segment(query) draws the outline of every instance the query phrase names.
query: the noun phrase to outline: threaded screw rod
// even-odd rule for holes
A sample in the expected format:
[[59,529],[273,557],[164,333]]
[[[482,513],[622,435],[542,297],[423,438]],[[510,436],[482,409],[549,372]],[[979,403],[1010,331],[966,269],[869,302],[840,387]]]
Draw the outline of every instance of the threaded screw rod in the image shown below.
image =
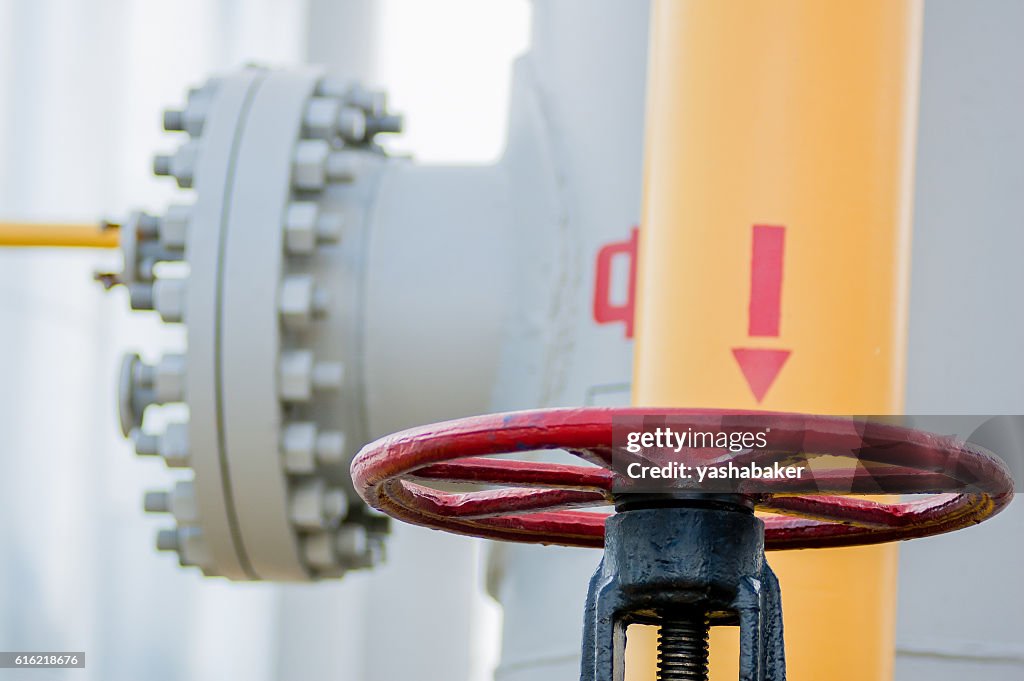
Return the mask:
[[687,616],[679,616],[664,619],[661,624],[658,637],[657,654],[657,681],[708,681],[709,631],[709,623],[706,613],[694,613]]

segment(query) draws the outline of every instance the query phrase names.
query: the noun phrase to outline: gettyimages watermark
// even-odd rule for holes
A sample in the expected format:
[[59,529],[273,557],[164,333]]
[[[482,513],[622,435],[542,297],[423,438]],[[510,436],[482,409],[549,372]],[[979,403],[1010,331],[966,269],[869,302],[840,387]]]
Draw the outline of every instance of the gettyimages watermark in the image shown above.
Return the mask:
[[[948,489],[953,482],[969,490],[976,483],[962,465],[972,453],[983,452],[1002,461],[1017,481],[1024,479],[1024,416],[854,416],[826,417],[764,413],[725,413],[709,411],[686,414],[635,413],[613,417],[613,443],[611,455],[614,493],[699,493],[871,495],[937,492],[929,487]],[[934,449],[944,453],[941,464],[935,464]]]
[[[666,460],[664,456],[658,456],[656,462],[649,459],[624,461],[626,477],[632,480],[696,480],[698,484],[720,479],[727,480],[793,479],[802,477],[806,469],[804,465],[782,465],[778,460],[763,466],[751,460],[739,465],[730,459],[725,462],[698,464],[694,457],[678,457],[694,459],[694,463],[688,464],[682,461]],[[664,450],[673,455],[679,455],[685,450],[688,454],[695,450],[712,450],[739,453],[755,449],[767,449],[770,426],[758,432],[735,430],[730,432],[705,430],[695,430],[690,425],[684,430],[674,430],[670,424],[646,429],[627,431],[625,449],[630,455],[637,455],[654,450]]]

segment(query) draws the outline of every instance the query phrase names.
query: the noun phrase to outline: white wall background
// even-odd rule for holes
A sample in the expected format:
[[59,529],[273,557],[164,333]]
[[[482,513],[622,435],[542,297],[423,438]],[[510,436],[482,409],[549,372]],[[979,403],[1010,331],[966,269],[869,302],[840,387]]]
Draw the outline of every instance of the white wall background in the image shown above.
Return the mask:
[[[927,0],[925,5],[920,117],[917,159],[906,408],[908,414],[1024,414],[1024,323],[1020,312],[1024,281],[1024,47],[1019,35],[1024,23],[1024,3],[1017,0]],[[1024,505],[1019,499],[998,517],[973,529],[901,545],[896,668],[897,681],[950,681],[967,678],[1012,681],[1024,678],[1024,629],[1018,623],[1024,604],[1020,575],[1024,559]]]
[[[0,649],[85,649],[89,660],[85,672],[33,671],[28,679],[122,680],[347,678],[353,681],[392,681],[401,678],[453,681],[452,670],[483,680],[494,662],[496,611],[479,593],[478,545],[398,527],[389,568],[375,575],[350,577],[341,584],[310,586],[240,585],[202,578],[151,548],[157,521],[140,513],[141,492],[167,481],[161,463],[136,459],[116,430],[114,375],[124,349],[181,343],[180,336],[139,315],[128,315],[124,292],[103,293],[89,281],[94,269],[117,266],[113,253],[0,252]],[[339,59],[388,86],[394,107],[407,113],[407,133],[393,146],[431,162],[484,162],[499,154],[506,117],[509,59],[527,44],[526,0],[344,0],[247,0],[0,0],[0,217],[90,219],[138,207],[161,208],[173,193],[169,182],[150,177],[150,154],[170,145],[159,129],[159,112],[211,72],[254,60],[270,64]],[[918,170],[907,410],[1020,412],[1024,409],[1019,302],[1022,280],[1024,105],[1020,0],[928,0]],[[1024,643],[1005,594],[1019,600],[1020,509],[972,531],[906,545],[902,551],[898,676],[903,681],[983,674],[992,679],[1019,679],[1024,661]],[[374,31],[353,31],[344,17],[361,17]],[[371,38],[379,47],[369,55],[362,40]],[[976,632],[973,642],[963,636],[965,622]]]
[[[115,253],[0,252],[0,642],[0,649],[86,650],[86,671],[33,671],[28,678],[118,681],[333,678],[372,681],[400,678],[485,679],[494,665],[498,615],[480,590],[476,543],[399,528],[391,565],[377,575],[348,577],[343,584],[307,586],[243,585],[202,578],[152,547],[159,521],[140,512],[142,491],[167,486],[162,463],[137,459],[117,431],[114,380],[124,350],[181,345],[182,337],[140,314],[128,314],[124,291],[103,294],[90,280],[93,270],[118,267]],[[160,210],[173,196],[172,182],[151,177],[151,153],[170,147],[171,139],[160,132],[160,111],[180,103],[188,86],[249,61],[284,64],[316,60],[345,59],[338,72],[371,75],[390,89],[394,107],[407,113],[408,133],[395,147],[429,161],[481,161],[496,157],[503,143],[510,59],[525,47],[529,13],[525,0],[480,3],[469,0],[215,0],[157,3],[144,0],[0,0],[0,218],[91,220],[140,207]],[[19,672],[0,672],[0,678],[19,678]]]

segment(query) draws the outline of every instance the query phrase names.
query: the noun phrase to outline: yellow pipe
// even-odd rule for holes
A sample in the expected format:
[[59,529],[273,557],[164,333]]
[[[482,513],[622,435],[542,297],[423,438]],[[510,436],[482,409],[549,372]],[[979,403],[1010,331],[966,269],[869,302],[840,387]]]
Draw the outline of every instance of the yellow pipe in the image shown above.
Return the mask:
[[43,247],[80,248],[117,248],[119,243],[119,228],[115,225],[101,224],[52,223],[7,222],[0,222],[0,247]]
[[[639,405],[767,409],[839,414],[897,414],[902,410],[913,165],[922,8],[920,0],[654,0],[647,117],[645,205],[640,247],[636,336],[634,402]],[[769,559],[781,579],[789,676],[798,681],[886,681],[892,677],[897,551],[895,545],[769,554]],[[712,639],[712,679],[737,678],[735,630],[715,630]],[[629,670],[632,681],[651,678],[651,672]],[[758,255],[757,234],[766,238]]]

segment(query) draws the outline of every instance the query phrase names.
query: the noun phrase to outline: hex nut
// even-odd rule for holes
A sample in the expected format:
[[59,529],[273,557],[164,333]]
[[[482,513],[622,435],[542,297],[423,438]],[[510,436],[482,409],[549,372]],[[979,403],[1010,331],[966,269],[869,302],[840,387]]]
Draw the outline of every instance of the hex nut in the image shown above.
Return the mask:
[[312,352],[308,350],[288,350],[281,353],[278,375],[278,385],[279,397],[286,402],[305,402],[311,399],[314,391],[333,390],[339,388],[343,379],[343,366],[337,362],[315,362]]
[[312,138],[328,140],[334,137],[337,131],[342,106],[338,99],[327,97],[313,97],[308,101],[303,120],[304,131],[306,136]]
[[346,142],[354,144],[361,144],[366,141],[367,131],[367,117],[365,112],[360,108],[348,106],[339,109],[336,115],[336,123],[338,132]]
[[192,137],[200,136],[213,100],[215,82],[211,82],[201,88],[191,91],[188,97],[188,103],[183,113],[184,130]]
[[322,189],[326,183],[327,177],[326,168],[330,150],[328,142],[324,140],[301,140],[296,145],[293,157],[292,178],[292,184],[297,190],[314,191]]
[[330,569],[336,567],[336,557],[334,551],[332,534],[324,532],[318,532],[302,538],[302,553],[306,563],[311,567],[318,570]]
[[296,474],[307,474],[312,473],[316,470],[317,446],[318,439],[316,423],[308,422],[286,424],[282,436],[282,454],[285,468],[288,472]]
[[312,202],[294,202],[288,208],[285,220],[285,247],[290,254],[299,255],[307,255],[314,252],[318,239],[318,217],[319,209],[317,204]]
[[199,144],[197,140],[189,140],[181,145],[171,157],[156,157],[161,160],[154,160],[154,172],[158,175],[170,175],[176,178],[179,188],[191,188],[194,180],[194,172],[199,152]]
[[185,280],[180,278],[158,279],[153,285],[152,292],[154,307],[164,321],[169,323],[182,322],[184,318],[185,296]]
[[186,369],[186,360],[184,355],[178,354],[169,354],[163,356],[156,366],[154,374],[154,401],[159,404],[163,404],[184,401],[184,396]]
[[343,224],[343,216],[336,212],[320,212],[317,203],[301,201],[292,203],[288,208],[285,219],[285,250],[292,255],[311,255],[319,244],[335,243],[340,240]]
[[346,96],[352,86],[348,80],[328,76],[319,80],[316,87],[316,95],[323,97],[335,97],[340,98]]
[[312,379],[313,388],[318,391],[330,391],[335,390],[341,387],[344,376],[344,368],[341,362],[320,361],[315,364],[313,368]]
[[170,510],[180,526],[199,522],[199,516],[194,485],[191,480],[176,481],[170,501]]
[[325,169],[326,177],[333,182],[348,183],[355,181],[359,174],[362,167],[362,160],[357,153],[349,151],[334,151],[329,154],[326,160]]
[[387,107],[387,96],[385,92],[381,91],[372,91],[357,83],[350,86],[347,91],[345,97],[347,103],[361,109],[370,116],[378,116],[383,115]]
[[160,221],[160,243],[169,250],[179,251],[185,249],[189,222],[191,215],[192,205],[176,204],[168,207],[167,211]]
[[348,512],[348,500],[343,490],[336,488],[328,490],[323,494],[321,508],[321,512],[325,525],[329,527],[336,527]]
[[326,431],[319,434],[316,439],[316,457],[321,464],[328,466],[343,465],[345,462],[345,440],[344,433],[337,431]]
[[340,559],[347,564],[356,564],[366,555],[369,546],[367,530],[361,525],[355,524],[346,524],[337,529],[335,536],[335,548]]
[[314,318],[322,316],[326,309],[328,302],[326,293],[316,287],[314,278],[310,275],[304,274],[287,275],[281,283],[278,304],[282,322],[286,329],[300,331],[307,329]]
[[178,530],[179,538],[179,563],[184,566],[207,566],[210,562],[210,556],[201,529],[197,527],[183,527]]
[[307,350],[289,350],[282,353],[279,363],[278,382],[279,395],[285,402],[306,402],[312,397],[312,375],[314,360],[312,352]]
[[301,530],[318,530],[324,528],[325,520],[323,512],[324,502],[324,483],[322,479],[316,478],[296,484],[293,488],[289,504],[290,518],[295,526]]
[[159,448],[158,452],[164,459],[167,466],[171,468],[188,467],[190,458],[189,447],[188,425],[184,423],[171,423],[166,426],[164,433],[159,439]]
[[316,239],[318,243],[325,244],[336,243],[341,239],[344,222],[344,218],[342,214],[338,212],[324,212],[320,216],[316,224]]

